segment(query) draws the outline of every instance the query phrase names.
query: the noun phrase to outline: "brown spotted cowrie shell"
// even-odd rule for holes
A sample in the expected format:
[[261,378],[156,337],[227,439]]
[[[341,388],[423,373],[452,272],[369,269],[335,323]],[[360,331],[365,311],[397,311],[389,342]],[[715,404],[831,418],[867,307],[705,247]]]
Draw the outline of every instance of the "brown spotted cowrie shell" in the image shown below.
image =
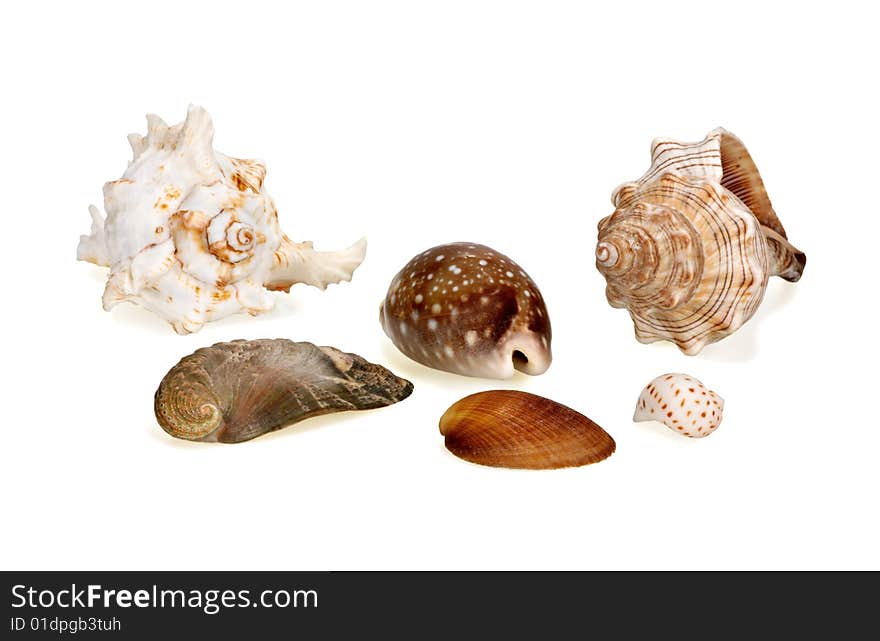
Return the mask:
[[494,249],[474,243],[459,242],[434,247],[415,256],[393,279],[380,309],[380,321],[385,332],[399,350],[411,359],[432,368],[470,376],[502,379],[512,377],[516,369],[532,376],[545,372],[551,363],[551,326],[544,300],[536,284],[517,263]]
[[606,459],[615,451],[616,446],[612,437],[589,418],[564,405],[543,397],[515,390],[493,390],[470,395],[454,403],[440,419],[439,428],[444,437],[447,449],[460,458],[475,463],[488,466],[527,469],[549,469],[587,465]]

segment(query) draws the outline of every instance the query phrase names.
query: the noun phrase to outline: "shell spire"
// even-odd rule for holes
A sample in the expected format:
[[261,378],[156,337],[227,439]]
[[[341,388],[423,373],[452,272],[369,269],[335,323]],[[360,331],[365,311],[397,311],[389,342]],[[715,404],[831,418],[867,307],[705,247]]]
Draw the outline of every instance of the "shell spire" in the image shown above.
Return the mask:
[[185,121],[171,126],[154,114],[147,115],[147,135],[131,134],[128,138],[134,154],[122,178],[104,184],[105,220],[93,206],[91,234],[80,237],[77,258],[112,268],[102,301],[106,310],[125,300],[144,306],[167,320],[178,333],[196,332],[204,323],[243,311],[255,315],[272,309],[274,302],[267,289],[287,289],[297,281],[325,288],[328,284],[349,280],[364,256],[364,241],[342,252],[315,252],[310,243],[294,243],[281,231],[274,203],[263,187],[267,167],[259,160],[231,158],[213,149],[214,123],[205,108],[190,105]]
[[611,306],[629,309],[639,341],[673,340],[686,354],[696,354],[706,345],[733,333],[754,314],[762,299],[769,276],[777,275],[791,282],[800,279],[807,257],[788,242],[786,233],[771,204],[758,170],[740,139],[718,127],[699,143],[682,143],[668,139],[656,139],[651,146],[652,166],[639,180],[621,185],[611,196],[616,212],[600,221],[595,265],[607,280],[606,295]]

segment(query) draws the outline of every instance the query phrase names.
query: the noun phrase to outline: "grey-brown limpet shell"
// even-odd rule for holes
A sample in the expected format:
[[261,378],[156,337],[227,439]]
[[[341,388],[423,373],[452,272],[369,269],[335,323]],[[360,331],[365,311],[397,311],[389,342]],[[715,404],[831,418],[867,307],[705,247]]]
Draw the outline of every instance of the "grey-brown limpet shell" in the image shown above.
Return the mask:
[[262,339],[225,342],[202,348],[185,357],[165,375],[155,395],[154,410],[160,426],[171,435],[182,439],[234,443],[248,440],[312,417],[327,413],[383,407],[401,401],[412,393],[413,385],[381,366],[369,362],[356,354],[344,353],[332,347],[319,347],[307,342],[295,342],[285,339]]

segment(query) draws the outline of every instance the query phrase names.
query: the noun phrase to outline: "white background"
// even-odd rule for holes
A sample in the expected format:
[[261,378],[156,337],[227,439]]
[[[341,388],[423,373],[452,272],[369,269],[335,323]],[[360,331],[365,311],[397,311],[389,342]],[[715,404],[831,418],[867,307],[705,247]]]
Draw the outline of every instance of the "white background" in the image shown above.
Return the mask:
[[[18,3],[4,11],[0,40],[3,63],[2,133],[4,304],[1,566],[8,569],[737,569],[878,568],[877,270],[878,76],[877,16],[861,5],[839,2],[783,8],[771,3],[563,3],[559,2],[197,3],[66,4]],[[268,185],[288,235],[331,250],[368,236],[368,255],[353,281],[322,292],[299,285],[265,317],[233,316],[183,338],[146,310],[125,304],[106,314],[99,303],[107,271],[74,259],[79,234],[89,231],[88,204],[101,204],[101,185],[121,175],[131,154],[124,135],[144,131],[147,111],[178,123],[190,102],[205,106],[215,119],[215,148],[235,156],[265,159]],[[795,285],[773,278],[758,314],[736,334],[690,358],[670,344],[639,345],[626,311],[609,308],[593,257],[597,221],[611,212],[610,191],[646,170],[653,136],[698,140],[719,124],[741,137],[756,160],[790,240],[809,255],[805,276]],[[153,393],[162,376],[180,357],[215,341],[280,336],[336,346],[382,363],[416,384],[413,397],[386,410],[324,417],[236,446],[181,442],[166,435],[153,419]],[[378,306],[392,277],[414,253],[459,239],[489,244],[522,264],[543,290],[553,323],[555,361],[546,375],[497,382],[430,371],[397,353],[378,325]],[[446,452],[436,424],[444,409],[465,394],[498,387],[521,389],[554,398],[587,414],[615,436],[618,453],[595,466],[551,472],[510,471],[469,465]],[[716,433],[702,441],[681,438],[659,424],[630,422],[635,400],[647,381],[668,370],[691,373],[726,399],[725,419]]]

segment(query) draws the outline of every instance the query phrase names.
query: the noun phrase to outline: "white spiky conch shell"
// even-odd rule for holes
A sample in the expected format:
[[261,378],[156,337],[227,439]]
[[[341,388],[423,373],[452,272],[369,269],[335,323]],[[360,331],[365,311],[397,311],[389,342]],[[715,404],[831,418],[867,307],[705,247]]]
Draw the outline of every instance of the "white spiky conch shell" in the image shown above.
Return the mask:
[[148,135],[130,134],[133,158],[121,179],[104,184],[105,221],[95,206],[89,207],[92,218],[91,234],[80,239],[76,258],[111,268],[102,303],[107,310],[124,301],[134,302],[158,314],[182,334],[199,330],[204,323],[243,311],[255,315],[270,310],[275,302],[265,289],[286,291],[297,282],[324,288],[329,284],[350,280],[353,270],[364,260],[365,240],[339,252],[316,252],[310,242],[294,243],[281,231],[274,203],[263,187],[266,169],[262,161],[231,158],[212,149],[214,126],[205,108],[190,106],[185,122],[170,127],[155,115],[147,115]]
[[705,346],[734,332],[753,316],[762,299],[770,276],[777,275],[794,283],[801,275],[807,258],[787,241],[786,233],[774,211],[756,167],[741,140],[719,127],[698,143],[682,143],[666,139],[653,140],[651,169],[637,181],[619,186],[612,196],[615,212],[600,221],[595,263],[607,280],[606,298],[613,307],[627,308],[633,320],[638,341],[648,343],[663,339],[673,341],[685,354],[694,355]]

